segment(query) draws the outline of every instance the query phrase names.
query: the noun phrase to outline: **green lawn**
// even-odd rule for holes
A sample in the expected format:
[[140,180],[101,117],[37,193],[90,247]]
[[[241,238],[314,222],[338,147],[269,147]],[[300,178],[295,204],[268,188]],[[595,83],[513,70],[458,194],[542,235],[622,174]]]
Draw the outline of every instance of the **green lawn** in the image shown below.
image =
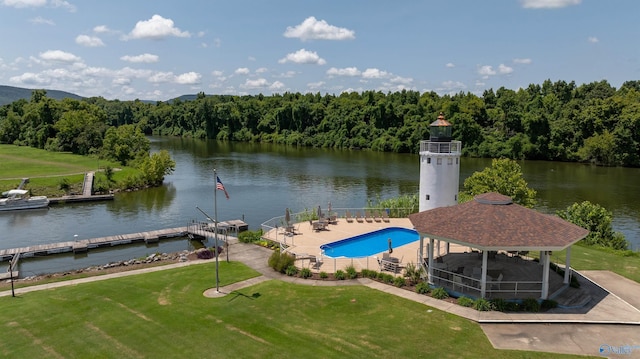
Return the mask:
[[[613,251],[580,245],[574,245],[571,249],[571,267],[577,270],[608,270],[640,283],[640,253],[635,253],[632,255],[625,255],[633,252]],[[561,264],[565,263],[566,250],[552,253],[552,261]],[[537,257],[537,252],[531,254]]]
[[[15,188],[20,184],[22,178],[30,178],[30,182],[25,188],[31,190],[31,195],[46,195],[51,197],[65,195],[64,191],[59,189],[61,180],[66,179],[74,191],[79,191],[82,187],[82,183],[85,172],[92,171],[109,166],[113,168],[121,167],[118,163],[101,160],[91,157],[59,152],[54,152],[23,146],[0,144],[0,192]],[[123,168],[123,171],[114,172],[114,181],[137,171],[130,168]]]
[[[8,297],[0,298],[0,313],[4,327],[0,334],[0,356],[19,358],[277,358],[483,358],[490,357],[513,358],[546,358],[548,353],[494,350],[478,324],[448,313],[362,286],[330,287],[314,287],[271,280],[216,299],[206,298],[201,294],[215,283],[214,263],[207,263],[182,268],[24,294],[17,298]],[[221,262],[220,267],[221,286],[255,276],[256,272],[237,262]]]

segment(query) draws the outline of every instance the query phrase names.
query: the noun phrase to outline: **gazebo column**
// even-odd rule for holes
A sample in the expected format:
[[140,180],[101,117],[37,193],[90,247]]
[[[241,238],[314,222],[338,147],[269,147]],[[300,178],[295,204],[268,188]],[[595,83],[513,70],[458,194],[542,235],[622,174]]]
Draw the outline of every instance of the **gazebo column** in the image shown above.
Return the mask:
[[450,254],[450,242],[446,242],[446,254]]
[[545,251],[544,250],[543,271],[542,284],[541,299],[545,300],[548,299],[549,283],[549,275],[550,259],[549,252]]
[[488,251],[484,250],[483,251],[482,264],[481,285],[481,298],[485,298],[486,290],[486,278],[487,274],[488,258]]
[[433,238],[429,238],[428,253],[428,278],[429,284],[434,285],[433,276],[433,256],[434,240]]
[[566,250],[565,265],[565,270],[563,283],[565,284],[569,284],[570,282],[570,271],[571,271],[570,267],[571,247],[570,245]]

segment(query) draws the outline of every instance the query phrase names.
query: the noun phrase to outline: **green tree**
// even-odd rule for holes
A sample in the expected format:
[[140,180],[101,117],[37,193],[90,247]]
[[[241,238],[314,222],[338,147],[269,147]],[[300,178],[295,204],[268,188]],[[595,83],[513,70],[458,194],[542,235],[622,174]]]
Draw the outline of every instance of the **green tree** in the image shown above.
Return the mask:
[[144,159],[139,166],[145,183],[143,184],[150,186],[156,186],[161,185],[166,175],[173,173],[176,163],[165,149],[152,155]]
[[628,243],[622,234],[618,232],[614,232],[612,226],[612,213],[599,205],[586,201],[580,203],[575,203],[563,210],[557,212],[558,216],[566,220],[590,231],[590,233],[583,240],[584,244],[595,245],[613,248],[615,249],[624,250],[628,248]]
[[119,127],[110,127],[106,132],[103,144],[103,157],[117,161],[126,166],[128,163],[137,158],[145,158],[149,152],[150,145],[148,140],[139,128],[133,125],[124,125]]
[[464,190],[460,196],[461,202],[469,200],[477,195],[489,192],[497,192],[512,198],[514,202],[523,206],[530,208],[536,204],[536,191],[529,187],[522,174],[521,167],[516,161],[508,159],[493,159],[491,167],[486,168],[482,171],[476,172],[464,181]]

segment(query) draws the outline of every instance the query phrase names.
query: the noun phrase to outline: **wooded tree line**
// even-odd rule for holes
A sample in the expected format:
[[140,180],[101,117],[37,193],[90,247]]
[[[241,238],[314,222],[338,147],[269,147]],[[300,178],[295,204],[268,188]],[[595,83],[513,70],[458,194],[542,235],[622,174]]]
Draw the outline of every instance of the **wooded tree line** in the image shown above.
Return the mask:
[[462,141],[464,156],[500,158],[566,161],[583,161],[612,166],[640,167],[640,81],[627,81],[618,90],[604,80],[578,86],[573,82],[547,80],[541,85],[532,84],[525,88],[514,90],[504,88],[485,90],[481,97],[468,92],[442,96],[432,92],[405,91],[390,93],[372,91],[345,93],[338,95],[289,93],[266,96],[197,95],[193,100],[174,100],[170,102],[110,101],[100,98],[55,101],[47,98],[43,90],[34,91],[31,101],[20,100],[0,108],[0,142],[24,144],[36,147],[84,154],[101,153],[108,130],[129,124],[146,134],[172,135],[235,141],[271,142],[292,145],[408,153],[418,153],[420,140],[429,139],[429,125],[442,112],[453,125],[453,138]]

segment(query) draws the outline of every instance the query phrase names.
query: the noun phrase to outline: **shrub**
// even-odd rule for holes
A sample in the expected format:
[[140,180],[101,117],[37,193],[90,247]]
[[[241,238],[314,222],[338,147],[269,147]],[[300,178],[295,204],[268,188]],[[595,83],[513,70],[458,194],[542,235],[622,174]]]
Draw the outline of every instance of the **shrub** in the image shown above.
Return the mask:
[[493,308],[498,311],[504,312],[507,311],[508,305],[507,301],[506,301],[502,298],[496,298],[491,301],[492,303]]
[[310,269],[308,268],[303,268],[300,272],[300,277],[306,279],[306,278],[310,278],[312,275],[312,273]]
[[[376,279],[378,276],[378,272],[373,270],[368,270],[367,275],[368,278],[372,279]],[[364,277],[364,274],[363,275]]]
[[533,298],[527,298],[523,300],[522,307],[523,310],[529,312],[539,312],[540,308],[540,304],[537,299]]
[[507,301],[506,304],[505,308],[505,312],[517,312],[522,310],[522,306],[517,302]]
[[288,267],[293,266],[295,261],[295,257],[287,253],[282,253],[278,250],[275,250],[269,258],[268,265],[273,268],[276,272],[284,273]]
[[413,283],[418,283],[422,278],[423,272],[424,274],[424,270],[422,267],[418,267],[412,262],[411,262],[407,264],[405,268],[405,272],[404,276],[409,278],[409,280]]
[[406,282],[404,277],[401,277],[399,276],[394,278],[393,285],[399,288],[400,288],[406,285]]
[[64,191],[68,193],[71,187],[69,180],[67,178],[63,178],[59,180],[59,189]]
[[439,287],[432,290],[431,294],[433,298],[438,299],[445,299],[449,297],[449,295],[445,289],[441,287]]
[[474,301],[473,302],[473,308],[479,311],[488,311],[492,310],[492,304],[491,302],[487,300],[482,298],[479,298]]
[[369,271],[371,270],[366,269],[362,269],[361,272],[362,277],[364,278],[368,278],[369,276]]
[[260,241],[263,234],[261,228],[260,230],[254,231],[244,231],[240,233],[239,232],[238,238],[239,242],[244,243],[254,243]]
[[546,299],[544,300],[543,300],[541,304],[541,308],[546,310],[547,309],[552,309],[557,307],[558,305],[557,301]]
[[474,300],[468,297],[462,296],[457,299],[457,303],[462,306],[465,307],[471,307],[473,304],[474,306]]
[[351,266],[346,267],[346,277],[349,279],[353,279],[357,278],[358,274],[354,266],[350,265]]
[[415,289],[418,294],[425,294],[429,293],[431,289],[428,283],[426,282],[421,282],[417,284]]
[[383,276],[383,282],[387,284],[392,284],[394,282],[395,278],[396,277],[392,275],[387,273],[384,273]]
[[289,265],[286,269],[285,274],[288,276],[295,276],[298,272],[298,268],[293,265]]
[[322,271],[319,274],[319,275],[321,279],[325,279],[328,278],[328,274],[326,272]]
[[335,274],[335,278],[338,280],[344,280],[346,277],[346,273],[342,270],[337,270]]

